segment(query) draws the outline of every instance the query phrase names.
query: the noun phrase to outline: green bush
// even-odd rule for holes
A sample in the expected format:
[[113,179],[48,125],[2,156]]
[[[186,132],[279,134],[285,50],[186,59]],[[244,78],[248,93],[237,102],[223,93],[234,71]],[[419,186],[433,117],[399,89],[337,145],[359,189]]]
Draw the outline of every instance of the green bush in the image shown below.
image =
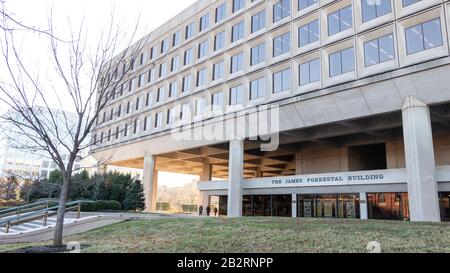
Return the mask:
[[198,210],[198,206],[196,205],[182,205],[182,212],[185,213],[193,213],[197,211]]
[[106,201],[102,200],[98,200],[100,201],[82,202],[81,209],[81,211],[86,212],[92,212],[111,211],[120,211],[122,210],[122,206],[119,201],[112,200]]

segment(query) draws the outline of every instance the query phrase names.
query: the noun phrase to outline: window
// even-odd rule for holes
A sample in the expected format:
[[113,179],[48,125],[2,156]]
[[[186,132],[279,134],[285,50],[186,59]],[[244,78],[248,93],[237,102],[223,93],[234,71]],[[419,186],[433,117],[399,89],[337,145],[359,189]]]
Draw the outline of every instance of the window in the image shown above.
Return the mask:
[[440,17],[421,24],[416,25],[405,30],[407,50],[408,55],[412,54],[437,47],[443,45],[443,39],[442,35]]
[[155,118],[155,122],[154,127],[156,128],[161,127],[162,123],[162,117],[163,113],[161,112],[157,113],[156,112]]
[[206,100],[205,98],[201,98],[197,100],[196,101],[196,107],[195,112],[196,116],[202,115],[206,106]]
[[140,98],[139,96],[136,100],[135,110],[138,111],[140,106]]
[[154,54],[154,47],[151,47],[150,50],[150,60],[151,60],[155,57]]
[[201,42],[198,47],[198,58],[200,59],[206,56],[208,52],[208,41],[206,40],[202,42]]
[[394,44],[393,34],[390,34],[383,37],[378,38],[364,43],[364,47],[365,65],[367,67],[384,62],[395,59],[395,55]]
[[182,85],[182,92],[186,92],[190,90],[191,89],[192,77],[193,76],[189,75],[184,77],[183,76]]
[[179,62],[179,58],[180,57],[176,56],[172,58],[171,63],[171,72],[177,71],[178,70]]
[[191,63],[192,61],[192,48],[189,49],[184,52],[184,65],[187,65]]
[[226,16],[226,3],[224,3],[222,4],[216,8],[215,22],[217,23],[218,22],[223,20]]
[[332,77],[356,70],[355,69],[354,51],[353,47],[331,54],[329,57],[329,73],[330,77]]
[[164,39],[161,43],[161,54],[165,54],[168,50],[168,44],[167,39]]
[[230,89],[230,105],[236,105],[243,104],[244,94],[243,87],[244,86],[240,85]]
[[159,87],[161,88],[158,88],[157,92],[157,96],[156,101],[157,103],[161,102],[164,98],[165,92],[164,87]]
[[154,81],[155,77],[154,69],[150,69],[148,73],[148,77],[147,81],[150,82]]
[[232,43],[237,41],[243,38],[244,36],[244,30],[245,32],[244,25],[244,21],[241,21],[241,22],[237,24],[232,27]]
[[289,68],[282,71],[278,72],[273,75],[273,93],[277,93],[288,90],[291,88],[291,72],[290,68]]
[[391,12],[391,0],[361,0],[362,14],[362,21],[365,22],[369,21],[378,17],[382,16]]
[[172,46],[175,47],[180,44],[180,33],[179,31],[173,34],[173,41]]
[[290,32],[288,32],[279,36],[275,37],[273,43],[274,43],[273,52],[273,56],[276,57],[283,54],[290,52],[291,44]]
[[224,47],[225,45],[225,33],[224,31],[217,34],[214,39],[214,51],[216,51]]
[[319,1],[317,0],[298,0],[298,3],[299,11],[309,7],[317,3]]
[[265,79],[264,77],[259,79],[251,81],[250,84],[250,97],[249,95],[250,100],[252,100],[266,96],[265,95]]
[[115,139],[117,140],[119,138],[119,134],[120,128],[118,127],[116,127],[115,134]]
[[243,8],[244,6],[244,1],[246,0],[233,0],[233,9],[232,7],[233,13]]
[[136,134],[137,132],[137,126],[138,122],[136,119],[134,122],[133,130],[133,134]]
[[128,101],[127,104],[126,114],[129,114],[130,113],[131,103],[132,102]]
[[186,40],[190,39],[193,35],[194,27],[194,23],[192,23],[186,26],[185,34],[185,38]]
[[242,53],[240,53],[231,57],[231,68],[230,70],[231,74],[241,71],[243,68],[243,62],[244,54]]
[[422,0],[402,0],[402,6],[405,7],[409,6],[418,2]]
[[128,134],[128,124],[125,124],[124,129],[124,136],[125,138]]
[[319,40],[320,39],[319,28],[319,22],[318,20],[314,20],[314,21],[302,26],[298,29],[299,44],[299,48]]
[[143,130],[144,132],[147,131],[148,127],[149,117],[145,117],[144,119]]
[[250,62],[251,66],[261,63],[265,61],[265,57],[266,51],[265,43],[263,43],[251,48],[251,58]]
[[190,104],[189,103],[185,103],[184,105],[183,103],[180,113],[180,119],[183,120],[190,118],[191,116]]
[[213,65],[213,81],[216,80],[220,79],[224,77],[224,61],[221,61]]
[[309,84],[315,82],[319,81],[321,77],[320,66],[320,59],[316,59],[299,65],[299,85],[301,86]]
[[152,95],[151,93],[147,93],[146,98],[146,104],[145,102],[146,107],[149,107],[152,100]]
[[281,0],[274,4],[273,9],[273,22],[275,23],[289,16],[290,16],[290,0]]
[[353,26],[352,17],[352,7],[351,5],[344,8],[333,13],[328,15],[328,36],[331,36],[338,33],[348,29],[352,27]]
[[262,11],[252,16],[251,21],[251,29],[252,33],[254,33],[261,29],[265,27],[266,21],[266,14],[265,10]]
[[212,95],[211,100],[212,110],[215,111],[222,109],[223,104],[224,100],[224,94],[223,92],[219,92]]
[[205,67],[197,72],[197,87],[199,87],[205,85],[207,81],[207,70]]
[[143,65],[145,62],[145,53],[141,53],[140,58],[140,65]]
[[161,77],[165,77],[166,75],[166,63],[161,63],[159,69],[159,75],[160,79]]
[[200,32],[208,28],[209,26],[209,22],[210,18],[209,17],[209,13],[208,13],[204,15],[200,18],[199,32],[200,30]]
[[175,108],[172,108],[168,110],[167,113],[167,124],[170,124],[174,122],[175,120]]
[[178,92],[178,86],[176,82],[173,82],[169,84],[169,98],[176,97]]

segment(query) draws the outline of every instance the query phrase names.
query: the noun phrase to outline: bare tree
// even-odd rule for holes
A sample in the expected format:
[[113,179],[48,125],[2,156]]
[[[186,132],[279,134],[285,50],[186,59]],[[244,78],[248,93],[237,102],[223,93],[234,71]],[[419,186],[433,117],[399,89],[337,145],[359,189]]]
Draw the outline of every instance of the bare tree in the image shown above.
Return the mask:
[[[100,116],[113,98],[122,91],[123,84],[128,81],[129,71],[133,69],[135,61],[140,57],[147,38],[141,39],[133,44],[138,28],[139,19],[132,33],[123,33],[116,22],[113,12],[108,25],[94,41],[87,35],[88,27],[82,21],[77,28],[72,27],[68,37],[60,38],[54,31],[52,11],[49,11],[47,30],[40,30],[26,25],[15,19],[7,12],[4,1],[0,1],[0,37],[1,55],[7,76],[0,78],[0,102],[8,106],[9,111],[0,118],[8,125],[10,135],[21,135],[15,139],[17,146],[27,150],[44,151],[63,174],[63,183],[61,190],[53,245],[60,246],[63,242],[62,238],[66,203],[72,175],[75,170],[74,164],[81,152],[103,140],[95,138],[90,139],[90,135],[98,124]],[[52,64],[51,79],[45,78],[35,71],[21,51],[17,35],[39,35],[39,41],[47,42],[49,49],[48,57]],[[67,110],[74,112],[75,118],[69,117]],[[119,52],[119,47],[126,48]]]

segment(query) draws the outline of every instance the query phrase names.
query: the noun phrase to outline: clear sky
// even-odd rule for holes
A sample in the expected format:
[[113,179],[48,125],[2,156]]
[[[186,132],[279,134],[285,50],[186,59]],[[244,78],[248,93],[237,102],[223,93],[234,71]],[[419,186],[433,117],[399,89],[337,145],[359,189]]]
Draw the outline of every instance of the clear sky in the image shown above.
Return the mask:
[[[15,17],[26,25],[38,27],[42,29],[46,29],[49,10],[52,9],[53,19],[56,30],[59,34],[63,34],[68,33],[68,20],[73,26],[77,26],[83,20],[88,27],[88,39],[94,40],[102,28],[108,21],[113,10],[117,18],[116,23],[120,24],[122,30],[132,33],[138,19],[140,23],[138,32],[139,38],[150,32],[175,16],[180,12],[195,2],[195,0],[168,0],[164,1],[156,0],[44,0],[7,0],[7,7],[9,11],[13,13]],[[21,48],[30,63],[38,63],[40,68],[40,73],[46,73],[41,71],[45,69],[48,58],[46,54],[48,49],[48,45],[43,43],[41,39],[31,40],[24,39]],[[192,182],[193,176],[177,175],[172,175],[165,173],[160,176],[159,184],[173,186],[180,186],[188,182]],[[7,110],[5,106],[0,103],[0,114]],[[58,102],[53,106],[60,109]],[[51,73],[45,75],[51,80]],[[0,70],[0,78],[5,76]]]

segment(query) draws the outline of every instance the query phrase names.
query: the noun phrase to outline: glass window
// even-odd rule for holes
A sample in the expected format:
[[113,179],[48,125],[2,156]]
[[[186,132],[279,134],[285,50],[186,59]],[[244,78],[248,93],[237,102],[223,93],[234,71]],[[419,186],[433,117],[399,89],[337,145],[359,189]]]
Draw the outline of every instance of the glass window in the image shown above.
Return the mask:
[[391,60],[395,59],[395,54],[393,34],[390,34],[364,43],[364,47],[365,65],[366,67],[385,62]]
[[279,36],[275,37],[273,43],[274,43],[273,52],[273,56],[276,57],[283,54],[290,52],[291,45],[291,41],[290,32],[288,32]]
[[171,63],[171,71],[173,72],[178,70],[179,60],[178,56],[176,56],[172,58]]
[[330,69],[329,73],[330,77],[332,77],[343,74],[349,72],[354,71],[355,67],[354,55],[354,51],[353,47],[331,54],[329,57],[329,69]]
[[213,94],[211,100],[212,110],[214,111],[222,109],[223,104],[224,100],[224,94],[223,92],[220,92]]
[[422,0],[402,0],[402,4],[404,8],[405,7],[416,3]]
[[206,40],[202,42],[201,42],[198,47],[198,58],[200,59],[204,57],[208,54],[208,41]]
[[233,13],[243,8],[245,3],[245,0],[233,0],[233,5],[232,10],[233,8]]
[[364,22],[366,22],[376,18],[382,16],[391,12],[391,0],[361,0],[362,14],[363,23]]
[[173,47],[177,46],[178,44],[179,46],[180,40],[180,33],[179,31],[173,34]]
[[258,79],[250,82],[250,100],[253,100],[265,96],[265,77]]
[[244,96],[243,86],[241,85],[240,85],[230,89],[230,105],[236,105],[243,104]]
[[251,22],[252,26],[251,24],[252,33],[253,33],[265,27],[266,18],[266,14],[265,10],[264,10],[252,16]]
[[367,193],[368,205],[368,215],[369,219],[399,220],[409,219],[408,193]]
[[240,53],[231,57],[231,74],[241,71],[243,68],[243,62],[244,54],[242,53]]
[[442,35],[440,18],[436,18],[427,22],[408,28],[405,30],[407,49],[407,55],[412,54],[433,48],[443,45],[443,40]]
[[216,51],[224,47],[225,45],[225,33],[224,31],[222,32],[217,34],[214,39],[214,50]]
[[193,35],[194,27],[194,23],[192,23],[186,26],[185,34],[185,38],[186,40],[191,38]]
[[220,6],[216,8],[216,12],[215,21],[216,23],[223,20],[226,16],[226,3],[221,4]]
[[192,48],[191,48],[187,50],[186,50],[184,54],[184,65],[187,65],[191,63],[192,61]]
[[209,27],[209,23],[210,19],[209,13],[208,13],[204,15],[200,18],[199,32],[200,31],[202,31],[208,28]]
[[175,120],[175,108],[172,108],[168,110],[167,115],[167,124],[170,124],[174,122]]
[[335,34],[348,29],[352,27],[352,7],[351,5],[344,8],[333,13],[328,15],[328,35],[331,36]]
[[197,72],[197,87],[205,85],[207,82],[207,70],[205,67]]
[[275,23],[289,16],[290,16],[290,0],[281,0],[274,4],[273,9],[273,22]]
[[265,57],[266,51],[265,43],[263,43],[251,48],[251,60],[250,62],[252,66],[260,63],[265,61]]
[[245,30],[244,25],[244,21],[241,21],[241,22],[237,24],[232,27],[232,42],[238,41],[244,37],[244,32]]
[[302,26],[298,29],[299,34],[299,47],[301,47],[319,40],[320,39],[319,28],[319,22],[318,20],[314,20],[314,21]]
[[178,86],[176,82],[173,82],[169,84],[169,98],[171,98],[177,96],[178,90]]
[[196,106],[195,113],[198,117],[198,115],[202,115],[206,107],[206,99],[203,97],[197,100],[196,101]]
[[183,76],[182,88],[182,92],[186,92],[190,90],[191,89],[192,77],[193,76],[189,75],[184,77]]
[[156,112],[155,119],[155,126],[153,127],[157,128],[161,126],[162,124],[162,117],[163,113],[161,112],[157,113]]
[[319,1],[317,0],[298,0],[298,3],[299,11],[309,7],[317,3]]
[[168,50],[168,43],[167,39],[166,39],[162,41],[161,44],[161,54],[163,54],[167,52]]
[[221,61],[213,65],[213,80],[217,80],[223,78],[224,76],[224,61]]
[[320,59],[316,59],[311,61],[304,63],[299,66],[299,85],[301,86],[309,84],[315,82],[319,81],[321,77],[320,66]]
[[273,93],[276,93],[291,89],[291,69],[287,69],[282,71],[278,72],[273,75]]

